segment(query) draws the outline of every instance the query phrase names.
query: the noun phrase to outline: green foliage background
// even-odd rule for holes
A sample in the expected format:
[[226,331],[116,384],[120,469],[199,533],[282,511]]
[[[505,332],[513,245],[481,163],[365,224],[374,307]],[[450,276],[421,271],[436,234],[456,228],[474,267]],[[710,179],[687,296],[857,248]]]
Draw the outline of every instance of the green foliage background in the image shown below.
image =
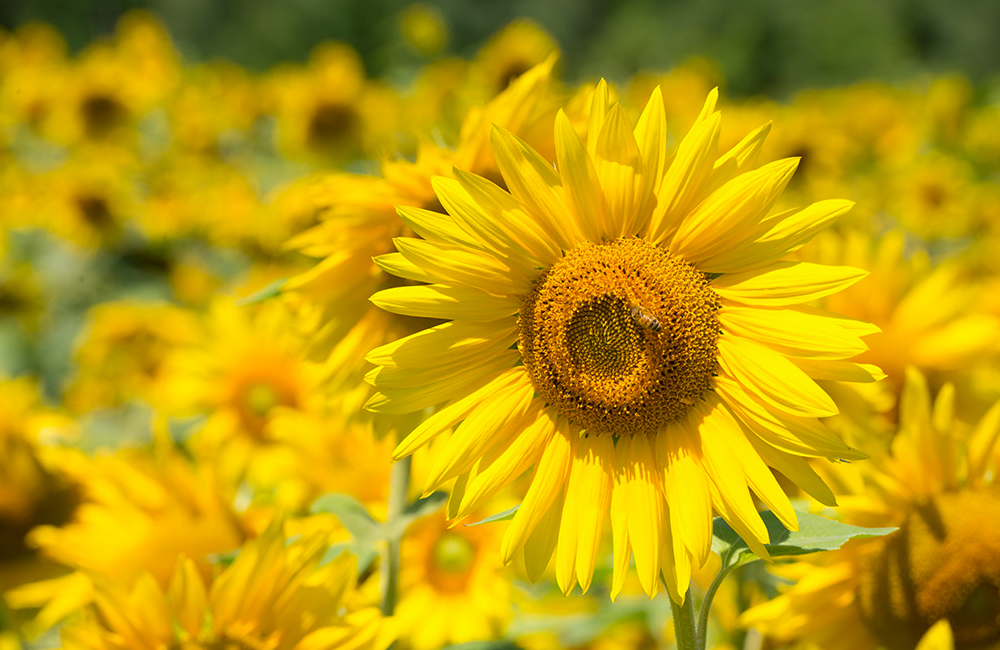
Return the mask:
[[[641,69],[665,69],[692,56],[704,56],[719,63],[730,96],[764,94],[780,97],[802,87],[833,86],[871,77],[892,81],[926,71],[934,73],[962,72],[975,83],[992,78],[1000,69],[1000,43],[995,36],[1000,20],[1000,3],[993,0],[812,0],[703,0],[695,3],[676,0],[439,0],[426,2],[441,12],[450,32],[449,53],[469,56],[494,32],[518,16],[534,19],[555,36],[563,47],[568,80],[603,76],[618,81]],[[131,9],[145,8],[160,16],[188,60],[225,58],[258,71],[282,61],[304,61],[313,46],[327,39],[346,41],[359,50],[372,76],[392,76],[410,55],[400,44],[397,15],[409,3],[404,0],[25,0],[0,4],[0,24],[9,29],[30,20],[45,20],[61,31],[75,50],[99,35],[110,34],[119,15]]]

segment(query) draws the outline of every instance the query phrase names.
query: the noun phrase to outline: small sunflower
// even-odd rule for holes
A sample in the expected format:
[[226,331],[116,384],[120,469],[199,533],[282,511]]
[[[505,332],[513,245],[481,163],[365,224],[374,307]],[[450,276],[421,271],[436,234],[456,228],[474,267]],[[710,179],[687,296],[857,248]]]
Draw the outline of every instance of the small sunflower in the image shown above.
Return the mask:
[[141,574],[128,589],[124,584],[103,584],[95,590],[95,610],[81,621],[62,630],[63,647],[67,650],[158,650],[166,647],[187,650],[383,650],[392,638],[377,608],[356,605],[353,598],[356,560],[346,553],[329,563],[322,563],[326,547],[323,536],[312,535],[286,545],[281,526],[273,523],[262,536],[245,544],[232,564],[208,582],[190,559],[181,558],[166,587],[148,574]]
[[835,479],[844,487],[840,515],[846,522],[864,526],[896,526],[900,529],[888,536],[853,541],[842,549],[821,555],[816,561],[796,563],[782,571],[801,580],[775,599],[745,612],[741,623],[757,628],[779,645],[802,642],[829,650],[912,649],[943,619],[951,629],[955,648],[995,648],[1000,638],[1000,487],[995,480],[1000,423],[999,402],[973,427],[964,427],[953,419],[955,392],[948,384],[932,403],[925,378],[913,367],[907,372],[898,431],[888,454],[867,464],[838,466]]
[[504,575],[494,550],[498,539],[492,526],[462,527],[449,527],[443,514],[436,514],[415,524],[404,538],[401,549],[400,601],[395,612],[398,623],[401,643],[413,650],[435,650],[451,644],[498,639],[509,617],[511,596],[509,579]]
[[383,178],[344,174],[331,175],[296,186],[301,200],[285,202],[318,217],[320,223],[292,239],[287,245],[319,261],[311,270],[290,279],[283,290],[294,294],[303,308],[296,319],[309,334],[313,356],[322,359],[328,372],[325,385],[335,395],[349,418],[357,417],[372,390],[362,380],[368,368],[356,350],[369,349],[415,332],[424,322],[375,309],[367,298],[377,290],[399,284],[401,280],[380,267],[377,260],[392,249],[393,238],[413,233],[396,215],[397,204],[442,211],[430,179],[449,172],[453,165],[500,179],[489,145],[489,124],[494,121],[528,138],[552,113],[548,105],[552,58],[523,75],[490,103],[471,112],[464,122],[458,147],[454,152],[425,141],[415,161],[385,160],[382,166]]
[[41,608],[30,628],[36,633],[44,631],[93,600],[95,584],[108,582],[129,584],[143,574],[166,586],[181,554],[191,558],[204,577],[213,571],[207,560],[207,554],[226,552],[238,546],[244,538],[243,524],[230,504],[234,495],[220,487],[216,474],[207,463],[196,467],[174,450],[154,453],[137,451],[92,459],[80,453],[68,453],[58,459],[53,471],[70,483],[79,486],[79,503],[68,522],[35,526],[27,536],[27,545],[38,550],[39,555],[70,569],[65,576],[19,586],[3,595],[13,609]]
[[790,528],[797,527],[794,511],[770,470],[776,469],[822,501],[833,504],[833,495],[802,457],[863,458],[818,422],[838,409],[815,379],[873,381],[881,372],[846,360],[866,349],[859,337],[875,328],[802,305],[860,280],[863,270],[786,261],[782,258],[852,206],[848,201],[831,200],[768,215],[798,162],[788,158],[756,168],[755,162],[769,124],[757,129],[722,157],[716,152],[720,121],[714,91],[672,159],[667,154],[662,96],[655,90],[634,128],[603,82],[592,95],[586,141],[581,141],[564,111],[555,120],[556,168],[517,137],[495,127],[491,143],[507,191],[476,175],[456,170],[454,179],[434,178],[436,193],[447,214],[401,206],[398,214],[421,238],[399,237],[396,252],[379,257],[379,266],[419,284],[382,289],[371,301],[390,312],[444,321],[370,352],[370,380],[380,391],[367,404],[375,412],[402,413],[438,406],[438,410],[401,442],[394,455],[400,459],[457,424],[454,435],[434,455],[426,490],[460,476],[457,517],[465,517],[498,489],[534,465],[534,479],[501,544],[505,563],[522,551],[530,574],[544,567],[555,552],[557,581],[564,592],[590,585],[603,527],[610,512],[615,561],[612,594],[621,590],[633,554],[642,588],[651,596],[659,590],[661,570],[673,599],[682,601],[692,573],[709,556],[713,507],[763,557],[769,536],[752,500],[752,492]]

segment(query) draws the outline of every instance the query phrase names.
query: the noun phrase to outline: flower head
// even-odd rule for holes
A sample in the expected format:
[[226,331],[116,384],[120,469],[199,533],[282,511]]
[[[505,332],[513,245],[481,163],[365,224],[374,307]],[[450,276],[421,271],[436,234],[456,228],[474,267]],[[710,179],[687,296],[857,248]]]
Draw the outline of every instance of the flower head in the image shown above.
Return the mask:
[[715,91],[672,158],[667,155],[663,99],[655,90],[635,126],[602,81],[592,95],[584,142],[564,112],[555,117],[555,167],[527,144],[499,127],[492,131],[492,147],[506,190],[479,176],[456,170],[454,179],[434,178],[436,194],[447,215],[412,207],[399,207],[400,218],[421,238],[399,237],[396,252],[379,257],[379,266],[418,285],[387,288],[371,299],[388,312],[445,321],[373,351],[367,358],[378,366],[368,378],[380,391],[367,404],[372,411],[394,413],[440,407],[398,446],[396,456],[403,457],[457,424],[451,439],[436,448],[426,490],[459,476],[459,518],[533,465],[535,477],[501,544],[505,562],[523,552],[528,573],[538,575],[555,553],[557,579],[563,591],[590,584],[605,520],[610,516],[615,555],[613,594],[621,589],[632,554],[644,589],[652,596],[659,588],[661,571],[674,600],[682,600],[693,569],[709,557],[713,507],[764,557],[768,535],[750,495],[755,493],[789,528],[797,526],[794,511],[770,470],[776,469],[828,504],[834,497],[802,457],[863,458],[818,422],[838,409],[814,379],[873,381],[880,372],[845,360],[866,349],[859,337],[875,328],[801,305],[847,286],[864,275],[856,269],[784,261],[785,256],[850,207],[849,201],[825,201],[773,215],[768,213],[797,166],[794,158],[756,167],[756,159],[769,125],[757,129],[726,154],[717,154],[720,123]]

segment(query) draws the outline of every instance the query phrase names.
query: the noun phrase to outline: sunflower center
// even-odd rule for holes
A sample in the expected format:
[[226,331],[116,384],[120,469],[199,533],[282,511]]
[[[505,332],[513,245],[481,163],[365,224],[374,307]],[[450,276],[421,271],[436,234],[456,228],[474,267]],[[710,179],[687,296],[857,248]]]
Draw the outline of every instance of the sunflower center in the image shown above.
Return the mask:
[[912,648],[931,625],[947,617],[953,630],[956,647],[973,648],[990,646],[1000,640],[1000,490],[990,487],[939,495],[913,511],[897,532],[887,539],[881,552],[872,557],[861,578],[857,599],[865,621],[877,638],[889,648]]
[[260,417],[265,417],[271,409],[281,403],[281,399],[274,387],[267,383],[261,382],[257,382],[250,385],[246,390],[244,397],[247,409],[254,415]]
[[464,573],[472,567],[475,557],[475,551],[470,541],[461,535],[450,533],[444,533],[433,548],[433,561],[436,568],[440,571],[453,574]]
[[519,348],[535,387],[560,413],[590,432],[619,435],[655,433],[660,427],[681,418],[708,388],[716,367],[719,301],[704,274],[651,243],[635,237],[599,244],[587,243],[572,251],[542,275],[524,302],[519,317]]

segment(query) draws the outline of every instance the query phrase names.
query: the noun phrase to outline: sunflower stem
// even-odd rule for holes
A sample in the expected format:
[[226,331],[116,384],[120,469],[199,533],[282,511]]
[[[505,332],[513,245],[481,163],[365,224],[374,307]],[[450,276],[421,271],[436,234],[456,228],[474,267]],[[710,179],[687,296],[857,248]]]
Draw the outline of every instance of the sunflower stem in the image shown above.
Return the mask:
[[[383,557],[383,566],[380,579],[381,609],[384,616],[390,616],[394,613],[398,592],[401,538],[388,539]],[[387,524],[391,522],[402,514],[406,506],[411,470],[411,457],[406,457],[393,465],[391,470],[386,520]]]
[[676,644],[679,650],[705,650],[705,639],[698,637],[695,621],[695,607],[690,587],[686,594],[684,604],[680,606],[670,597],[674,624]]

